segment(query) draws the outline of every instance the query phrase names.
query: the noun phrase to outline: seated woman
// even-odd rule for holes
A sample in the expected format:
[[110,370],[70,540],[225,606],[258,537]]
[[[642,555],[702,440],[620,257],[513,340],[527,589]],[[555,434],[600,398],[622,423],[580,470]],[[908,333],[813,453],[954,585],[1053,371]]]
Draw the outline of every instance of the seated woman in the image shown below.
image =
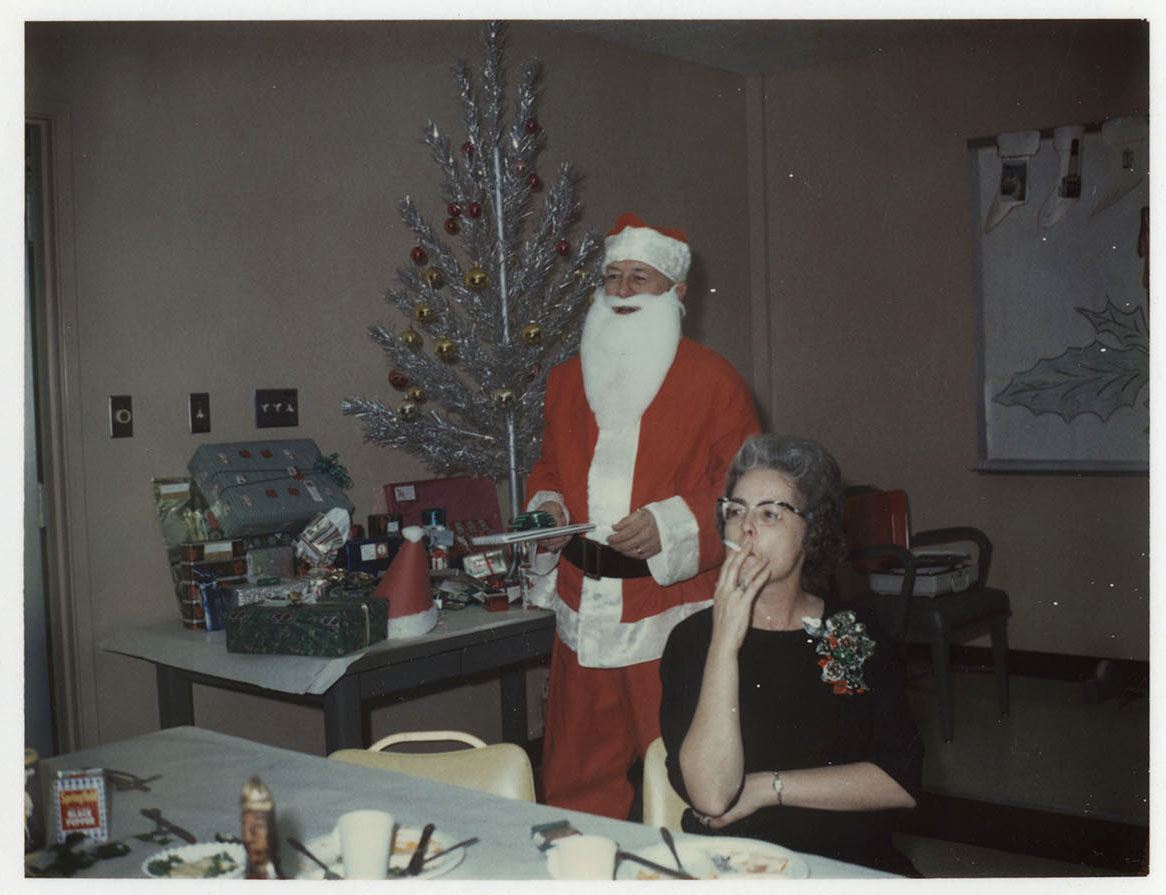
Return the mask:
[[835,460],[816,442],[762,434],[746,441],[728,471],[724,497],[718,501],[718,520],[728,547],[711,605],[674,628],[661,661],[662,697],[660,719],[672,785],[689,804],[682,825],[687,832],[760,838],[789,848],[908,875],[919,875],[907,859],[892,848],[889,809],[912,808],[920,792],[923,746],[909,708],[902,674],[889,639],[872,615],[816,594],[811,588],[828,577],[843,554],[841,477]]

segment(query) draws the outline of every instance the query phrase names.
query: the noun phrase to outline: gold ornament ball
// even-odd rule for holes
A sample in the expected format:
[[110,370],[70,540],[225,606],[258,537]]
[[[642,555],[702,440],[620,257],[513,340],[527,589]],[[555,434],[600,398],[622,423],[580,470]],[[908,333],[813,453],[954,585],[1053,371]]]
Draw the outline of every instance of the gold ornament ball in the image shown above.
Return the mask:
[[500,409],[506,409],[514,406],[516,399],[515,394],[510,388],[498,388],[492,394],[492,399],[496,407]]
[[418,405],[423,404],[427,401],[427,394],[425,390],[418,386],[413,386],[407,389],[406,396],[409,401]]
[[543,336],[543,331],[541,325],[534,323],[530,323],[523,327],[521,334],[522,339],[528,346],[537,346],[542,342]]
[[422,323],[427,323],[432,320],[434,312],[430,306],[425,302],[420,302],[414,307],[413,316],[416,321]]
[[442,338],[437,340],[434,346],[435,353],[438,358],[443,361],[450,364],[455,363],[458,359],[458,353],[456,344],[451,340],[447,338]]
[[397,405],[396,410],[397,414],[402,420],[411,421],[416,419],[420,412],[418,407],[414,402],[406,400]]
[[578,267],[572,272],[576,280],[581,281],[587,278],[588,274],[587,270],[583,267]]
[[479,291],[487,287],[489,281],[488,274],[480,267],[475,265],[465,275],[465,283],[468,288],[475,291]]
[[439,289],[443,287],[445,283],[445,278],[443,273],[439,268],[431,267],[425,271],[425,278],[428,285],[434,289]]
[[400,334],[400,338],[401,342],[411,349],[415,350],[421,347],[423,343],[422,335],[410,327]]

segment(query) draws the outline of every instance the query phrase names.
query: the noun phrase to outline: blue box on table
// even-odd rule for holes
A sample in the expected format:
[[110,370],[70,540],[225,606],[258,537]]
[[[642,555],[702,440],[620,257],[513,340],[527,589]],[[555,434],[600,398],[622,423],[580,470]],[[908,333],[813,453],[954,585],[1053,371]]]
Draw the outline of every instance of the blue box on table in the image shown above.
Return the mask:
[[223,536],[229,538],[272,532],[299,531],[315,516],[336,507],[352,512],[353,504],[327,472],[316,468],[322,453],[311,438],[206,444],[198,447],[187,465],[193,480],[208,505],[208,518]]

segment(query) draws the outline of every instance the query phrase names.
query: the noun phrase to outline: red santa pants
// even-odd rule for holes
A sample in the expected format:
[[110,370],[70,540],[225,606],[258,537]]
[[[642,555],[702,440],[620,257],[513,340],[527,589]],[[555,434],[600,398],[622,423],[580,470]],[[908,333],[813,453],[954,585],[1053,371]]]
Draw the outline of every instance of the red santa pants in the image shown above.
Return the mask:
[[627,777],[629,768],[659,734],[659,709],[661,693],[658,659],[619,668],[588,668],[579,666],[576,654],[556,637],[551,657],[541,773],[541,799],[543,803],[626,820],[634,794]]

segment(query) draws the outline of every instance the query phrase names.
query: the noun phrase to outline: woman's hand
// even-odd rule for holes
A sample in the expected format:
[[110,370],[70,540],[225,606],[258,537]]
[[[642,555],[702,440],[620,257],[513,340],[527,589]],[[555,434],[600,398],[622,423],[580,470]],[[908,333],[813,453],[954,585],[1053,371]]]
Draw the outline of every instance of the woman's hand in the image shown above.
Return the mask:
[[751,624],[753,605],[758,594],[768,579],[768,561],[764,560],[751,552],[749,545],[745,545],[738,552],[729,548],[729,553],[721,568],[713,598],[713,631],[711,649],[719,646],[730,649],[735,653],[740,647]]

